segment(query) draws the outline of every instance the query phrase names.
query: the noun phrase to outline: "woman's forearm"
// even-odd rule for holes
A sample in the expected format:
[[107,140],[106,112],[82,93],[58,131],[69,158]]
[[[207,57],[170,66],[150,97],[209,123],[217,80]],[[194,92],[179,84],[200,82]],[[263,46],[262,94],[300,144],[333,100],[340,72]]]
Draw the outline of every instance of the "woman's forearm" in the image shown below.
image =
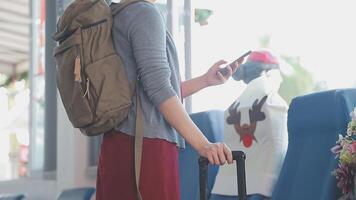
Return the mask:
[[207,87],[208,86],[208,82],[206,80],[204,76],[200,76],[195,78],[182,82],[181,87],[182,85],[182,97],[185,98],[192,95],[193,94]]
[[223,164],[227,161],[229,163],[233,163],[231,151],[224,143],[210,143],[207,139],[193,122],[188,115],[184,109],[183,106],[177,96],[173,96],[161,103],[159,107],[160,111],[171,126],[175,128],[180,135],[202,156],[206,157],[210,163],[220,165],[218,164]]
[[171,126],[175,128],[180,135],[194,148],[199,151],[210,142],[207,139],[189,117],[179,99],[176,95],[163,102],[160,106],[160,111]]

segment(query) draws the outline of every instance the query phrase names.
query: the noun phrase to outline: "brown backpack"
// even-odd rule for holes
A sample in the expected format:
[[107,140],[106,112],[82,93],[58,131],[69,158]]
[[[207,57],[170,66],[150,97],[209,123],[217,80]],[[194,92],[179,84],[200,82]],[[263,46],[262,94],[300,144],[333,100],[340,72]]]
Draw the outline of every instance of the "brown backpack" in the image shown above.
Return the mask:
[[[82,133],[88,136],[98,135],[106,132],[112,129],[118,124],[127,118],[133,95],[137,82],[132,84],[128,82],[127,76],[121,60],[114,49],[111,30],[112,28],[113,16],[132,3],[138,2],[144,0],[123,0],[122,3],[114,5],[110,8],[104,0],[75,0],[72,4],[67,7],[64,13],[60,18],[57,24],[57,31],[52,38],[60,44],[54,50],[54,54],[57,64],[57,85],[67,114],[73,126],[80,129]],[[143,124],[141,107],[138,94],[136,100],[137,109],[136,112],[135,139],[135,175],[137,191],[137,199],[142,200],[139,190],[139,183],[142,153],[143,131]]]
[[104,0],[76,0],[67,7],[64,13],[60,18],[57,24],[57,31],[54,35],[54,40],[60,44],[54,49],[54,54],[57,64],[57,86],[68,117],[74,127],[79,128],[84,135],[91,136],[97,135],[109,131],[126,118],[130,107],[134,88],[134,84],[129,84],[124,67],[120,58],[114,49],[111,32],[113,19],[113,13],[116,14],[127,5],[137,1],[127,1],[127,3],[116,9],[114,13]]

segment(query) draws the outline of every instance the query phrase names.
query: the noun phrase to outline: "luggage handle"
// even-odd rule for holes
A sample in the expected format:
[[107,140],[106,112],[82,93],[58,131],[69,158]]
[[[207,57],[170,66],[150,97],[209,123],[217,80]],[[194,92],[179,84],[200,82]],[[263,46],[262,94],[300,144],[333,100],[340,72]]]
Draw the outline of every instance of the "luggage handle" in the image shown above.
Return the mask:
[[[239,200],[247,200],[246,187],[245,163],[246,156],[244,152],[240,151],[232,151],[233,160],[237,161],[236,162],[237,170],[237,176],[238,182],[237,187]],[[207,177],[209,161],[207,158],[201,156],[198,161],[199,165],[199,173],[200,193],[200,199],[203,200],[207,200]]]

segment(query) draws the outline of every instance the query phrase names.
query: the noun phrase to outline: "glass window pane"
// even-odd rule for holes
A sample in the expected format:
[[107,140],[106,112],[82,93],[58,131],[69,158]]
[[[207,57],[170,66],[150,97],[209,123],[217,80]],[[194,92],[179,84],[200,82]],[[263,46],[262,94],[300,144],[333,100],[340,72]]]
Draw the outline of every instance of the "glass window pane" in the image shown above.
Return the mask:
[[7,9],[0,9],[1,20],[0,41],[0,131],[0,181],[25,177],[28,175],[28,167],[29,129],[29,103],[30,99],[29,84],[29,64],[30,52],[29,45],[30,41],[29,26],[30,19],[29,4],[24,4],[5,2]]
[[29,131],[29,94],[28,81],[24,80],[11,82],[9,86],[0,87],[0,99],[1,103],[0,108],[1,113],[0,118],[0,181],[3,180],[16,179],[22,177],[26,177],[28,173],[27,167],[28,159]]
[[[356,87],[355,67],[350,67],[353,62],[354,47],[356,46],[356,30],[349,25],[355,23],[356,13],[352,11],[352,1],[346,1],[342,3],[335,1],[326,2],[320,0],[311,2],[307,0],[288,2],[282,0],[262,1],[253,0],[247,1],[238,0],[234,1],[224,0],[217,1],[213,0],[192,0],[193,9],[211,10],[212,14],[207,17],[207,25],[197,22],[192,25],[192,37],[193,77],[200,75],[206,71],[213,63],[220,59],[231,61],[248,50],[259,49],[265,47],[269,48],[281,55],[283,65],[281,69],[285,80],[282,84],[280,92],[282,97],[288,101],[295,96],[317,91],[337,88]],[[245,86],[244,84],[230,79],[226,85],[209,88],[199,93],[193,97],[193,108],[194,112],[211,109],[226,109],[233,100],[238,96]],[[316,9],[318,14],[315,14]]]

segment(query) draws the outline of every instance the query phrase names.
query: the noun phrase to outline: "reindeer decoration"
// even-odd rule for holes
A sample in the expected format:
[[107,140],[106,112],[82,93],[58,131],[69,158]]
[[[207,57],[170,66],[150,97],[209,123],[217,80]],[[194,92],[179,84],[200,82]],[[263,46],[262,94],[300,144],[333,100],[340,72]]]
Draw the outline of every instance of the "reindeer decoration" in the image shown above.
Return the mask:
[[238,108],[240,104],[239,102],[235,102],[228,108],[229,115],[227,118],[227,124],[233,124],[235,130],[240,137],[240,142],[242,141],[243,145],[247,148],[251,147],[253,141],[257,141],[254,135],[258,121],[263,121],[265,118],[265,114],[261,110],[262,107],[266,101],[268,96],[266,94],[259,102],[257,98],[253,104],[251,109],[249,109],[249,114],[250,124],[242,124],[241,126],[241,111],[237,111],[237,107]]
[[[277,57],[267,50],[254,51],[247,57],[247,61],[241,65],[234,74],[233,77],[236,81],[242,81],[247,84],[245,89],[236,98],[234,102],[224,113],[225,120],[224,125],[224,142],[233,150],[243,150],[246,154],[246,182],[247,194],[253,196],[256,194],[260,195],[258,199],[270,199],[280,172],[288,145],[287,117],[288,109],[288,105],[278,93],[282,79],[279,69],[279,63]],[[236,189],[238,186],[236,181],[236,171],[235,167],[228,165],[221,166],[216,177],[211,197],[213,199],[238,199]]]

